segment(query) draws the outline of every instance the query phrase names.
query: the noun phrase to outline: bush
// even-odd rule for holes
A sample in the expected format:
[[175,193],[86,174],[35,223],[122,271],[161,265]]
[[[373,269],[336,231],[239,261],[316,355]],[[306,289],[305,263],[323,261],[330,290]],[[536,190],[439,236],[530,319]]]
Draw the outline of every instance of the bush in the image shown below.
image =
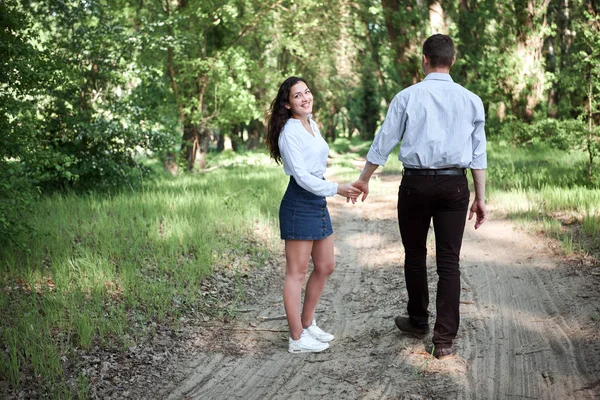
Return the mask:
[[27,214],[31,212],[31,205],[37,198],[38,192],[34,190],[30,182],[24,179],[19,172],[17,163],[0,162],[0,249],[6,249],[8,243],[17,244],[24,244],[23,237],[31,233],[31,227],[25,222]]
[[24,215],[30,211],[30,207],[36,196],[36,192],[31,182],[24,173],[22,161],[28,157],[32,144],[27,142],[36,128],[36,122],[34,105],[31,99],[36,95],[36,88],[42,84],[43,76],[37,70],[41,63],[37,52],[29,42],[30,37],[23,31],[28,24],[24,15],[16,9],[14,3],[10,6],[5,2],[0,2],[0,54],[4,55],[0,68],[0,249],[5,249],[7,242],[18,242],[18,238],[31,230],[24,221]]
[[493,120],[488,123],[487,129],[490,135],[500,139],[504,139],[514,145],[542,144],[546,144],[553,148],[564,150],[574,150],[586,147],[585,140],[587,133],[585,125],[581,120],[577,119],[558,120],[549,118],[540,120],[530,123],[519,120],[514,117],[508,117],[503,121]]

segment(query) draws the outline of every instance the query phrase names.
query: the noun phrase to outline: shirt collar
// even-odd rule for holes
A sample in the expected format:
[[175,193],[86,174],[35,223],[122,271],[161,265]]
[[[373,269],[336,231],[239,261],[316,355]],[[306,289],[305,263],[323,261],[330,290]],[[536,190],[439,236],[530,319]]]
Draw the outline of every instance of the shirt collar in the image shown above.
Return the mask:
[[453,82],[453,80],[450,74],[444,73],[440,73],[432,72],[427,75],[424,79],[425,80],[439,80],[444,81]]

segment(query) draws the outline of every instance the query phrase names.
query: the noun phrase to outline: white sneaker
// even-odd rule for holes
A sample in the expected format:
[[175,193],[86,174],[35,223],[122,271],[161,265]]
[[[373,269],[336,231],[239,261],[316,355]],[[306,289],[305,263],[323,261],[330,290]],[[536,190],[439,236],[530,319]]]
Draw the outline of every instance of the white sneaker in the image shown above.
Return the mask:
[[313,352],[320,352],[328,348],[330,344],[320,342],[315,339],[309,335],[306,329],[304,329],[299,339],[295,340],[290,337],[289,342],[288,352],[292,353]]
[[325,332],[316,325],[316,321],[313,319],[312,323],[306,330],[311,337],[323,343],[327,343],[333,340],[335,336],[329,333]]

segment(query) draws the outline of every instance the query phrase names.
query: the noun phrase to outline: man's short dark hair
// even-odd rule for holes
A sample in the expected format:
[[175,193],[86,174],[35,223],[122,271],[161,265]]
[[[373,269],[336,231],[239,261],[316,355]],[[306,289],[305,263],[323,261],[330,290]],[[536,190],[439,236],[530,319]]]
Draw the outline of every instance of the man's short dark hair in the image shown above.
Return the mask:
[[453,42],[451,38],[447,35],[439,34],[434,34],[427,39],[423,45],[423,54],[427,57],[432,68],[443,67],[451,67],[453,58],[455,54]]

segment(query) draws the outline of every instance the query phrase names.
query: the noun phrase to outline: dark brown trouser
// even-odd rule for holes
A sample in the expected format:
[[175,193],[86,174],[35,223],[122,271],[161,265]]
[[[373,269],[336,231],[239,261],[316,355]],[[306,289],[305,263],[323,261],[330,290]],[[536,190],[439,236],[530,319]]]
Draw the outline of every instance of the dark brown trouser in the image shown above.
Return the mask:
[[399,189],[398,208],[398,216],[400,232],[405,252],[405,277],[409,300],[407,310],[412,324],[417,327],[427,327],[429,314],[428,309],[429,301],[426,262],[427,251],[426,240],[432,217],[435,234],[437,272],[439,277],[436,300],[436,310],[437,316],[434,328],[433,344],[440,348],[449,347],[456,336],[459,325],[460,278],[459,259],[469,201],[468,182],[466,176],[404,176]]

